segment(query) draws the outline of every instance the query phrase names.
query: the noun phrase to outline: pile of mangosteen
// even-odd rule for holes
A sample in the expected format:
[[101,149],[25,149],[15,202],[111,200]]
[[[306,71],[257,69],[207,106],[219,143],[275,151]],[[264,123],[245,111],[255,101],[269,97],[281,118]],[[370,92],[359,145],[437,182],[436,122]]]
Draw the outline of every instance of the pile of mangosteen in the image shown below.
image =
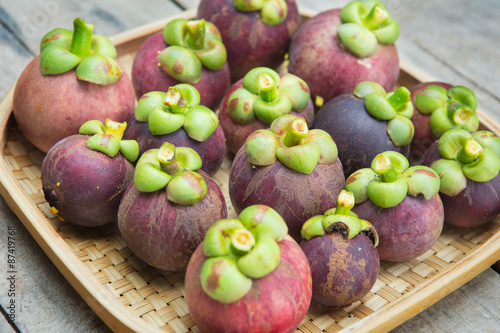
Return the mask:
[[[479,127],[476,95],[468,88],[441,82],[427,82],[414,87],[397,86],[400,69],[396,45],[400,27],[379,0],[354,0],[344,7],[320,13],[300,25],[300,16],[295,0],[202,0],[194,20],[175,19],[145,41],[135,55],[131,80],[116,60],[116,49],[107,37],[93,34],[93,25],[77,17],[73,31],[60,28],[48,32],[41,41],[40,53],[21,74],[14,93],[14,116],[24,136],[46,154],[42,167],[43,192],[53,214],[68,223],[90,228],[115,222],[126,244],[139,258],[161,270],[185,271],[185,297],[193,320],[203,332],[290,332],[301,323],[312,301],[330,308],[344,308],[366,296],[378,278],[381,260],[400,261],[415,259],[431,249],[445,225],[473,228],[492,221],[500,211],[500,137]],[[226,194],[211,177],[217,173],[225,156],[232,160]],[[229,216],[224,193],[229,198],[236,215]]]

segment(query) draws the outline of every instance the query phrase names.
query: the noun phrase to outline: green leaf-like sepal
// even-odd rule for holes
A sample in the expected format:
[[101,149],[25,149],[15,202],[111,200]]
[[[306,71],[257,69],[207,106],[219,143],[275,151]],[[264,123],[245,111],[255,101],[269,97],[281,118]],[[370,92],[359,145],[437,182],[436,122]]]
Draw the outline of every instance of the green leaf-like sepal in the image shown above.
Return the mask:
[[354,195],[351,191],[343,190],[339,194],[336,208],[330,209],[323,215],[314,216],[306,221],[303,225],[301,231],[302,238],[308,240],[314,237],[322,236],[326,233],[339,232],[348,240],[349,240],[360,234],[365,234],[369,236],[375,248],[378,244],[378,236],[374,227],[368,221],[360,219],[350,210],[354,207],[355,201]]
[[379,206],[384,208],[388,208],[396,206],[406,197],[408,189],[407,183],[403,180],[398,180],[393,182],[381,182],[373,181],[368,184],[367,193],[370,200],[375,204]]
[[201,78],[201,70],[203,66],[211,70],[218,70],[222,68],[226,62],[227,58],[227,54],[226,49],[221,40],[219,31],[213,24],[205,21],[204,19],[198,20],[174,19],[167,24],[163,31],[163,37],[168,47],[159,53],[158,60],[159,64],[162,70],[175,79],[184,83],[193,84],[197,83]]
[[373,55],[376,51],[377,43],[386,44],[393,44],[399,36],[399,25],[390,15],[385,6],[379,1],[352,1],[342,8],[340,17],[343,23],[337,29],[337,33],[339,37],[339,41],[343,47],[347,49],[357,57],[361,58]]
[[287,15],[287,3],[283,0],[234,0],[233,3],[234,7],[238,10],[246,12],[253,11],[259,11],[260,17],[263,23],[270,26],[274,26],[278,25],[286,19]]
[[419,111],[423,114],[430,114],[437,109],[445,106],[449,99],[447,94],[447,90],[442,87],[434,85],[429,85],[424,89],[417,93],[415,99],[415,105]]
[[357,98],[362,99],[366,99],[367,96],[372,93],[375,92],[384,97],[386,97],[386,92],[385,90],[379,83],[370,81],[362,81],[356,86],[354,91],[353,92],[353,93]]
[[401,178],[405,178],[408,185],[408,194],[414,196],[421,194],[428,200],[435,196],[435,195],[439,193],[440,185],[440,179],[437,173],[432,169],[428,167],[422,166],[413,166],[404,171]]
[[480,144],[482,148],[488,148],[493,150],[500,158],[500,137],[493,133],[485,130],[481,130],[483,131],[477,131],[472,133],[472,136],[474,140]]
[[310,99],[310,91],[305,81],[292,74],[285,74],[281,79],[278,73],[269,68],[263,67],[258,67],[249,71],[243,79],[243,87],[236,90],[229,96],[227,108],[229,115],[234,122],[241,125],[247,125],[258,119],[266,124],[270,124],[278,117],[289,114],[292,109],[298,112],[304,111]]
[[107,85],[115,83],[119,81],[123,75],[123,72],[115,60],[108,56],[98,54],[85,57],[77,67],[76,70],[76,75],[79,80],[90,82],[103,85]]
[[245,146],[248,162],[254,165],[265,166],[274,164],[277,160],[276,151],[277,148],[281,147],[280,141],[276,135],[270,131],[266,130],[257,130],[250,134],[247,138],[245,144]]
[[439,176],[441,180],[440,188],[440,192],[452,197],[456,196],[466,188],[467,183],[467,179],[464,175],[462,171],[462,167],[460,163],[454,160],[440,159],[431,164],[431,168],[436,171]]
[[100,133],[104,133],[106,132],[106,128],[104,124],[101,121],[97,120],[92,120],[85,122],[79,129],[79,134],[86,135],[92,135]]
[[493,149],[485,148],[482,152],[477,158],[474,162],[464,165],[462,170],[465,176],[470,179],[477,182],[486,182],[492,179],[498,175],[500,168],[500,159]]
[[167,185],[167,198],[172,202],[182,205],[194,205],[206,196],[207,192],[207,185],[202,176],[195,172],[187,171],[174,176]]
[[114,157],[119,152],[120,148],[120,141],[114,137],[108,134],[95,134],[86,141],[86,145],[88,149],[94,150],[103,153],[109,157]]
[[[172,176],[162,171],[158,163],[147,162],[143,161],[142,163],[136,165],[134,176],[134,184],[138,191],[143,192],[155,192],[164,188],[172,178]],[[144,156],[142,154],[140,161]]]
[[319,160],[321,153],[321,149],[317,143],[313,141],[301,145],[289,147],[281,147],[276,150],[276,155],[279,161],[291,169],[305,174],[309,174],[313,171],[317,164]]
[[396,146],[401,147],[409,145],[412,141],[414,136],[414,126],[411,120],[405,117],[400,115],[396,115],[393,119],[389,120],[387,124],[387,132],[392,141]]
[[43,75],[51,75],[64,73],[76,68],[76,76],[80,80],[103,85],[113,84],[119,81],[123,75],[123,72],[114,59],[117,57],[116,49],[110,40],[106,37],[99,35],[92,35],[94,26],[78,18],[73,21],[74,31],[59,28],[51,31],[44,36],[40,44],[40,69]]
[[182,166],[182,170],[190,170],[192,171],[200,169],[202,166],[202,159],[194,149],[187,147],[175,147],[175,155],[177,160]]
[[338,156],[338,149],[336,144],[332,138],[327,132],[320,129],[313,129],[309,131],[307,137],[303,141],[305,143],[313,141],[320,147],[320,156],[318,162],[320,164],[329,164],[334,163]]
[[370,168],[363,168],[356,171],[349,176],[346,181],[345,189],[353,193],[356,203],[361,203],[369,199],[367,191],[368,185],[371,182],[380,178],[381,177]]
[[140,152],[140,148],[138,142],[135,140],[121,140],[120,145],[120,152],[128,161],[132,162],[136,161],[139,156]]
[[215,257],[207,259],[204,263],[201,270],[200,275],[201,284],[204,291],[212,298],[224,304],[228,304],[236,301],[246,295],[251,288],[252,284],[252,280],[239,271],[235,257],[226,256],[228,257]]
[[[280,261],[281,255],[278,242],[286,236],[288,229],[285,222],[278,213],[271,208],[263,205],[256,205],[245,208],[237,219],[224,219],[216,222],[207,230],[203,243],[203,253],[208,258],[204,263],[200,276],[202,287],[209,296],[223,303],[230,303],[236,301],[245,295],[250,288],[245,285],[248,278],[251,287],[251,279],[257,279],[265,276],[275,270]],[[226,280],[227,286],[222,286],[221,274],[226,274],[227,270],[234,280]],[[216,267],[214,263],[220,263],[221,270]],[[232,284],[238,284],[238,289]]]
[[139,100],[136,107],[135,114],[136,120],[144,122],[147,121],[150,131],[153,135],[164,135],[172,133],[183,127],[190,138],[202,142],[209,138],[215,131],[219,123],[219,119],[213,111],[204,106],[200,105],[200,95],[196,88],[188,84],[179,84],[169,88],[167,93],[157,91],[149,92],[142,96]]

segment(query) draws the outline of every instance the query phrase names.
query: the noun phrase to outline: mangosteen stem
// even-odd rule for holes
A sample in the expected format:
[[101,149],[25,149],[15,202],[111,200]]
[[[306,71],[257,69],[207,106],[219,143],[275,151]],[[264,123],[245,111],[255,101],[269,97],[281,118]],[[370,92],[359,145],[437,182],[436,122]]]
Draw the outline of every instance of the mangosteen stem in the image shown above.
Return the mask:
[[386,155],[382,154],[378,154],[372,162],[371,167],[373,171],[381,176],[381,182],[392,182],[396,181],[398,177],[397,172],[392,164],[390,160]]
[[462,104],[458,103],[450,103],[448,107],[448,114],[455,124],[461,126],[467,123],[473,115],[474,111]]
[[167,92],[166,97],[164,103],[165,107],[166,105],[172,113],[184,113],[184,111],[186,107],[186,103],[178,89],[174,87],[170,87]]
[[300,144],[302,140],[306,137],[308,133],[308,129],[307,124],[304,118],[296,118],[291,124],[283,140],[284,145],[287,147],[291,147]]
[[205,27],[205,19],[199,20],[192,20],[187,22],[187,29],[188,33],[186,39],[186,43],[190,49],[197,50],[202,49],[204,45],[205,35],[206,30]]
[[366,28],[370,30],[372,30],[376,29],[385,21],[389,18],[389,13],[380,6],[381,5],[376,4],[372,9],[368,15],[364,18],[363,23]]
[[175,156],[175,147],[167,142],[162,144],[162,145],[159,149],[156,157],[160,164],[161,169],[167,173],[172,176],[177,172],[179,167],[177,160]]
[[258,79],[259,94],[262,100],[266,102],[271,102],[275,100],[278,96],[278,89],[276,85],[276,83],[270,75],[266,73],[260,75]]
[[464,164],[468,164],[473,162],[482,152],[483,150],[481,145],[475,140],[471,137],[466,140],[463,146],[458,153],[457,157],[458,161]]
[[127,122],[120,123],[112,120],[108,118],[107,120],[106,118],[105,125],[106,129],[105,134],[107,134],[111,135],[119,140],[122,140],[124,132],[127,126]]
[[231,244],[235,251],[236,250],[239,254],[243,254],[250,251],[254,246],[256,242],[254,237],[251,232],[246,229],[237,229],[239,230],[235,230],[231,236]]
[[335,214],[346,215],[350,215],[351,210],[354,206],[355,202],[354,195],[353,193],[345,190],[342,190],[339,195],[338,200],[337,206],[336,207]]
[[397,111],[402,107],[404,106],[410,101],[411,97],[410,91],[405,87],[399,87],[394,93],[387,98],[387,100],[392,107],[393,107],[395,111]]
[[88,57],[91,53],[91,39],[94,27],[92,24],[88,24],[82,18],[78,18],[73,21],[74,30],[73,35],[70,52],[80,57]]

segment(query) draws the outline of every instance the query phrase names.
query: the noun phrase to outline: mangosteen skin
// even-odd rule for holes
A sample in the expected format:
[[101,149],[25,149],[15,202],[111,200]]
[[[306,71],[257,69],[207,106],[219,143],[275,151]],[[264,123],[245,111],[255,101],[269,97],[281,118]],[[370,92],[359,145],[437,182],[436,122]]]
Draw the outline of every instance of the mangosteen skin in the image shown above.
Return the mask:
[[107,118],[119,122],[125,122],[134,114],[135,106],[135,97],[132,83],[125,71],[122,77],[116,84],[103,85],[77,80],[74,69],[58,75],[42,75],[39,66],[40,56],[36,56],[25,68],[17,81],[13,98],[13,112],[17,123],[22,133],[32,144],[45,153],[56,143],[67,136],[78,134],[80,126],[88,120],[100,120],[103,124]]
[[364,100],[355,97],[352,93],[348,93],[335,97],[323,106],[316,115],[313,127],[317,129],[321,129],[329,133],[337,145],[339,157],[343,165],[346,178],[354,172],[362,168],[369,168],[373,159],[376,155],[385,151],[396,151],[408,158],[410,151],[410,145],[399,147],[394,144],[387,133],[387,122],[376,118],[370,115],[366,109]]
[[277,26],[269,26],[262,22],[258,11],[248,12],[239,11],[234,8],[233,0],[202,0],[198,5],[197,19],[203,18],[215,24],[219,30],[227,52],[227,59],[231,72],[231,78],[234,83],[254,67],[268,67],[276,70],[284,61],[284,57],[288,50],[292,37],[298,29],[301,20],[295,0],[285,0],[287,7],[287,18]]
[[149,193],[138,191],[132,181],[123,196],[118,212],[118,226],[125,243],[136,256],[155,267],[160,269],[172,271],[185,271],[191,256],[203,239],[208,228],[217,221],[227,217],[227,207],[222,193],[218,185],[203,171],[198,171],[207,184],[207,193],[205,197],[193,206],[178,205],[168,201],[165,189]]
[[[132,80],[137,98],[141,97],[148,92],[155,91],[160,91],[167,92],[168,88],[181,83],[164,72],[158,65],[158,52],[162,51],[168,46],[164,40],[162,31],[150,36],[138,49],[135,56],[132,68]],[[203,66],[200,81],[192,85],[199,91],[201,99],[200,104],[212,109],[216,108],[224,94],[231,84],[229,67],[227,61],[222,68],[214,71],[210,70]]]
[[185,130],[181,128],[174,132],[164,135],[154,135],[150,133],[148,122],[138,122],[133,116],[129,121],[123,137],[124,140],[137,140],[140,150],[140,156],[149,149],[158,149],[163,143],[168,142],[177,147],[188,147],[194,149],[200,156],[202,160],[202,165],[201,170],[205,171],[208,175],[213,176],[219,169],[223,161],[226,151],[225,138],[223,130],[220,124],[207,140],[200,142],[189,137]]
[[375,228],[379,237],[379,243],[377,249],[381,260],[390,261],[405,261],[413,259],[423,254],[430,249],[432,245],[436,242],[442,231],[444,220],[444,213],[443,204],[438,193],[427,201],[423,195],[420,194],[416,196],[411,196],[407,195],[403,201],[395,207],[387,208],[380,207],[368,200],[360,204],[355,205],[352,211],[357,214],[359,218],[369,221]]
[[[452,197],[439,192],[444,207],[445,223],[458,227],[472,228],[480,226],[493,220],[500,212],[500,174],[499,174],[491,180],[486,182],[478,182],[468,179],[467,180],[466,188],[456,196]],[[438,150],[437,140],[426,150],[422,158],[422,165],[429,166],[435,161],[442,158]]]
[[133,181],[134,169],[133,165],[120,154],[111,158],[102,153],[87,149],[86,142],[90,137],[78,134],[70,136],[56,143],[48,152],[42,163],[41,178],[44,195],[49,205],[59,210],[58,215],[68,222],[74,224],[89,227],[100,226],[117,221],[117,213],[121,198],[127,187]]
[[[257,119],[252,124],[246,125],[241,125],[234,122],[227,111],[228,107],[228,101],[232,93],[243,86],[243,79],[240,79],[227,91],[223,98],[220,106],[218,115],[220,123],[223,129],[226,140],[226,146],[228,150],[234,154],[236,154],[241,147],[245,142],[247,137],[256,130],[267,129],[271,126]],[[304,118],[309,128],[312,128],[315,114],[314,105],[310,99],[305,109],[301,113],[293,110],[289,114]]]
[[369,237],[365,235],[359,235],[348,241],[340,232],[330,232],[320,236],[314,237],[309,240],[303,240],[300,245],[306,256],[310,265],[313,282],[313,300],[329,308],[341,308],[346,307],[359,300],[367,294],[376,282],[380,269],[380,261],[378,252]]
[[413,104],[414,110],[411,120],[414,126],[414,136],[411,145],[411,153],[415,160],[419,160],[425,152],[437,138],[432,132],[430,125],[430,118],[431,114],[424,114],[419,111],[415,104],[415,100],[418,93],[431,85],[439,86],[448,89],[452,87],[452,85],[441,82],[425,82],[416,85],[410,89],[411,95],[411,100]]
[[395,44],[389,45],[379,44],[377,52],[371,57],[359,59],[346,50],[341,48],[336,34],[337,28],[341,23],[340,15],[341,9],[331,9],[323,12],[309,19],[302,24],[292,40],[289,52],[289,72],[302,78],[309,86],[313,96],[321,96],[326,102],[339,95],[352,92],[361,81],[371,81],[379,83],[386,91],[391,91],[396,84],[400,74],[398,53]]
[[248,162],[244,144],[234,158],[229,177],[229,195],[234,209],[238,214],[246,207],[257,204],[264,204],[276,210],[286,222],[290,234],[298,243],[301,239],[301,228],[303,223],[312,216],[319,215],[331,208],[332,203],[336,202],[339,194],[346,184],[341,161],[337,158],[333,164],[317,164],[312,173],[308,175],[293,170],[278,161],[271,166],[256,166]]
[[[278,242],[281,254],[280,263],[276,269],[262,278],[254,279],[251,290],[242,298],[230,304],[223,304],[213,299],[203,291],[200,280],[200,274],[205,258],[201,244],[194,253],[189,263],[185,278],[185,296],[189,311],[194,321],[200,330],[205,333],[235,332],[244,333],[259,333],[264,332],[287,333],[294,331],[300,324],[307,313],[311,301],[312,287],[311,272],[306,258],[300,247],[289,235],[282,240]],[[214,276],[211,282],[215,285],[219,284],[218,277]]]

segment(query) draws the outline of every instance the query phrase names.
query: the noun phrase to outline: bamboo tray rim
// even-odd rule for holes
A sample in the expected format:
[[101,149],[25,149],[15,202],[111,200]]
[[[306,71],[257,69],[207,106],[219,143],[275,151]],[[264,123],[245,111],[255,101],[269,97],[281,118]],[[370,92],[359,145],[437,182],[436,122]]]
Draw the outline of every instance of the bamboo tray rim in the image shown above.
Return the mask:
[[[22,188],[10,170],[4,154],[8,138],[9,121],[13,119],[12,108],[12,100],[15,84],[7,93],[0,103],[0,148],[2,152],[0,159],[0,193],[7,203],[54,264],[93,310],[114,332],[144,332],[147,326],[141,318],[124,307],[98,280],[54,229],[47,218]],[[500,259],[500,229],[489,238],[489,239],[458,261],[449,265],[442,271],[420,283],[408,292],[373,313],[343,329],[341,332],[358,332],[387,331],[397,326],[433,304],[473,278]],[[122,33],[111,38],[115,46],[119,46],[161,30],[168,21],[177,18],[193,19],[196,14],[195,8],[180,13]],[[401,71],[409,75],[419,82],[435,81],[434,78],[403,58],[399,58]],[[478,109],[478,115],[482,124],[500,136],[500,125],[487,114]],[[307,18],[313,16],[318,12],[301,7],[300,14]],[[147,331],[154,332],[163,332],[151,325]]]

